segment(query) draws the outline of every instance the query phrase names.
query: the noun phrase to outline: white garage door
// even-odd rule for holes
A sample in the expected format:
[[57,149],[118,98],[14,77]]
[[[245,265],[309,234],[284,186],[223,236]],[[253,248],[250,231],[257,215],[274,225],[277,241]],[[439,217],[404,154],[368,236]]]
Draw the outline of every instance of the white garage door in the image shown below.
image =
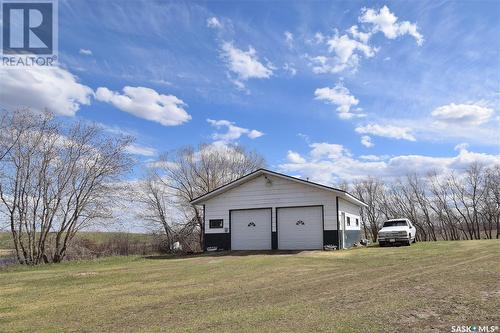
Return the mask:
[[277,208],[278,234],[278,248],[284,250],[294,250],[323,249],[323,216],[322,207],[314,206],[316,207]]
[[252,209],[250,210],[239,210],[231,212],[231,250],[271,250],[271,209]]

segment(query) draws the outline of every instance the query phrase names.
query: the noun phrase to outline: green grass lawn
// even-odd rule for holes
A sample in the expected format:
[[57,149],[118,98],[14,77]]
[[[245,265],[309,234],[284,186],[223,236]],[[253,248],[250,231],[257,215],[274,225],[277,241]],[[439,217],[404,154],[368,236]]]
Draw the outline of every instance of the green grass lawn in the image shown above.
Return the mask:
[[229,332],[374,332],[451,331],[451,325],[500,325],[500,240],[476,241],[417,243],[410,247],[384,248],[373,247],[333,252],[305,252],[290,254],[267,254],[243,253],[239,255],[207,255],[183,258],[149,259],[138,257],[116,257],[93,261],[72,262],[33,268],[13,266],[0,271],[0,332]]

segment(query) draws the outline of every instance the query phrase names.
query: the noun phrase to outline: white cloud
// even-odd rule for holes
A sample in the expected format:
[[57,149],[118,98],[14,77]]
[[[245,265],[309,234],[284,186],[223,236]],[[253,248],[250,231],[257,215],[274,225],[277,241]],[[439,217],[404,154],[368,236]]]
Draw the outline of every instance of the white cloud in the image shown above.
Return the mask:
[[366,147],[369,148],[373,146],[374,146],[374,144],[370,136],[365,135],[361,137],[361,144]]
[[260,131],[253,129],[249,129],[236,126],[235,123],[227,120],[217,120],[207,119],[207,122],[213,126],[217,129],[226,128],[228,132],[222,133],[214,133],[211,137],[215,140],[225,142],[229,142],[237,140],[243,135],[245,135],[251,139],[255,139],[264,135],[264,133]]
[[373,155],[363,155],[359,156],[360,159],[368,161],[379,161],[384,158],[379,157],[381,156]]
[[293,67],[293,64],[285,63],[283,66],[283,70],[289,74],[289,75],[294,76],[297,74],[297,70]]
[[107,125],[103,123],[98,123],[96,124],[107,132],[111,134],[119,136],[123,136],[138,137],[140,134],[136,131],[132,129],[128,128],[123,128],[116,125]]
[[496,119],[493,113],[488,121],[480,125],[474,126],[470,124],[450,120],[444,121],[439,120],[431,116],[416,118],[394,119],[381,118],[377,121],[381,126],[369,127],[370,130],[379,131],[380,127],[387,128],[387,132],[394,129],[402,128],[414,138],[418,139],[418,141],[437,142],[443,143],[443,142],[455,144],[458,142],[466,142],[488,146],[497,146],[500,141],[500,133],[499,129],[500,123],[500,119]]
[[198,160],[205,155],[209,155],[215,152],[221,153],[222,155],[227,157],[234,158],[238,157],[239,159],[244,160],[245,156],[235,148],[235,143],[219,140],[206,145],[204,145],[194,154],[194,158]]
[[206,20],[207,27],[212,28],[222,28],[222,24],[221,23],[218,19],[217,17],[211,17]]
[[389,39],[394,39],[399,36],[402,36],[407,34],[415,38],[418,45],[422,45],[424,39],[421,33],[419,33],[417,25],[408,21],[398,22],[398,18],[391,12],[387,6],[383,6],[379,11],[368,8],[363,8],[359,20],[360,22],[370,24],[373,26],[372,31],[374,33],[380,31]]
[[126,146],[126,151],[131,154],[149,157],[157,156],[158,155],[158,151],[152,147],[148,147],[136,144],[132,144],[127,147]]
[[[311,150],[306,157],[294,151],[287,151],[287,161],[279,166],[280,170],[287,173],[296,174],[314,181],[326,184],[337,184],[342,181],[350,182],[370,176],[389,181],[413,172],[424,174],[433,170],[439,173],[448,172],[452,170],[459,171],[463,170],[473,162],[478,162],[487,166],[500,165],[500,155],[494,155],[471,152],[462,146],[456,156],[448,157],[434,157],[422,155],[406,155],[390,157],[371,155],[362,156],[358,159],[353,157],[343,146],[325,143],[316,144],[310,144]],[[317,148],[319,144],[323,147],[328,145],[337,146],[332,154],[322,153],[318,155]]]
[[79,50],[79,53],[85,55],[89,56],[93,55],[92,51],[89,49],[83,49],[83,48]]
[[320,44],[324,42],[325,38],[325,36],[320,32],[316,32],[314,36],[314,40],[316,44]]
[[336,110],[338,111],[340,118],[345,119],[349,119],[355,116],[359,116],[360,114],[351,113],[351,107],[357,105],[360,101],[354,97],[347,88],[346,89],[340,81],[332,88],[329,87],[319,88],[315,90],[315,99],[324,101],[330,104],[333,104],[337,106]]
[[285,31],[284,34],[285,38],[285,42],[290,49],[293,48],[294,39],[294,35],[290,32],[289,31]]
[[173,83],[169,81],[162,79],[154,79],[149,82],[160,85],[169,86],[173,86]]
[[469,148],[469,144],[467,143],[459,143],[461,144],[457,144],[454,148],[454,150],[459,151],[463,150],[467,150]]
[[252,139],[254,139],[260,137],[264,135],[264,133],[257,130],[252,130],[248,133],[248,137]]
[[119,109],[123,111],[144,119],[157,122],[165,126],[174,126],[179,125],[190,120],[191,116],[186,112],[184,108],[186,104],[176,96],[160,94],[153,89],[142,87],[135,87],[125,86],[122,94],[112,91],[105,87],[99,87],[96,92],[96,98],[100,101],[110,103]]
[[296,134],[307,143],[309,144],[310,142],[310,137],[308,135],[301,133]]
[[339,157],[345,154],[349,155],[348,151],[344,149],[342,145],[337,144],[333,144],[322,142],[324,143],[313,143],[309,146],[312,148],[310,155],[315,159],[320,159],[326,157],[330,159],[334,159]]
[[[372,58],[380,49],[369,44],[370,39],[373,34],[380,31],[389,39],[408,34],[414,37],[420,46],[423,42],[423,36],[418,32],[417,25],[408,21],[398,22],[396,16],[385,6],[378,10],[363,8],[358,19],[361,25],[354,25],[347,29],[347,34],[340,34],[336,29],[333,36],[326,36],[318,31],[309,43],[320,45],[327,44],[329,54],[321,54],[316,56],[304,55],[310,62],[313,72],[317,74],[332,73],[339,73],[348,70],[353,72],[357,71],[362,58]],[[366,28],[371,28],[368,32]]]
[[229,70],[233,73],[237,75],[238,79],[233,81],[234,83],[238,85],[240,89],[245,87],[243,81],[254,78],[261,78],[259,79],[269,78],[273,73],[272,66],[262,64],[259,60],[255,49],[250,46],[247,52],[234,47],[232,43],[228,42],[224,42],[222,46],[222,50],[221,57],[225,60]]
[[490,120],[494,113],[493,109],[473,104],[457,104],[451,103],[451,104],[442,106],[435,109],[431,114],[436,121],[446,124],[450,124],[470,126],[478,126]]
[[353,26],[347,30],[353,37],[354,38],[358,40],[364,44],[367,44],[371,35],[371,33],[369,32],[365,32],[359,31],[358,27],[359,26],[355,25]]
[[312,67],[312,71],[316,74],[332,73],[336,73],[341,71],[344,69],[336,64],[334,58],[320,55],[321,56],[309,57],[311,56],[306,56],[311,63],[310,64]]
[[334,51],[341,64],[348,64],[356,51],[358,51],[363,54],[367,57],[373,57],[376,51],[368,45],[359,41],[351,39],[346,35],[339,36],[341,37],[335,36],[326,42],[328,43],[330,52]]
[[358,127],[354,130],[358,133],[363,134],[369,134],[382,137],[397,139],[401,139],[411,141],[416,141],[415,136],[411,133],[411,129],[407,127],[402,127],[390,125],[369,124],[365,126]]
[[[356,71],[359,65],[359,61],[361,56],[368,58],[373,57],[379,49],[370,47],[366,42],[350,38],[347,34],[340,36],[336,34],[335,35],[327,39],[328,51],[334,55],[332,56],[326,56],[322,55],[309,58],[313,67],[313,72],[318,74],[327,73],[338,73],[349,69],[353,71]],[[362,38],[368,40],[364,37],[360,37]]]
[[92,89],[79,83],[77,77],[72,74],[68,71],[59,67],[46,67],[36,66],[28,68],[8,68],[4,66],[0,66],[0,105],[7,109],[17,109],[23,107],[28,107],[34,110],[40,110],[47,109],[59,115],[70,116],[74,116],[79,109],[81,105],[89,105],[93,94]]
[[239,90],[245,91],[248,94],[251,92],[247,89],[246,88],[245,83],[237,79],[233,79],[229,77],[229,78],[231,81],[237,88]]
[[287,156],[287,160],[292,163],[306,163],[306,160],[300,156],[301,155],[293,151],[289,150]]

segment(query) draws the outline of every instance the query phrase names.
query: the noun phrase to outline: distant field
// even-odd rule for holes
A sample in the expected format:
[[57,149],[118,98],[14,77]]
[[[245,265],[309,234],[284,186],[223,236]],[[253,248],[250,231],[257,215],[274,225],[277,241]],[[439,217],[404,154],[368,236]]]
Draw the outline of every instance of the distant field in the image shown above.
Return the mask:
[[0,232],[0,249],[12,249],[13,247],[11,236],[11,234],[7,232]]
[[372,332],[451,331],[451,325],[500,325],[500,240],[477,241],[418,243],[409,247],[387,248],[372,247],[334,252],[306,252],[291,254],[277,254],[203,255],[198,257],[145,259],[140,257],[118,257],[31,268],[12,266],[0,272],[0,332],[156,332],[319,332]]
[[[93,241],[97,243],[101,243],[115,236],[120,235],[127,235],[132,240],[136,240],[145,241],[149,240],[153,236],[146,234],[133,233],[115,232],[80,232],[75,237],[88,239]],[[0,249],[13,249],[12,235],[8,232],[0,232]]]
[[11,256],[14,252],[13,250],[9,249],[1,249],[0,247],[0,257],[7,256]]

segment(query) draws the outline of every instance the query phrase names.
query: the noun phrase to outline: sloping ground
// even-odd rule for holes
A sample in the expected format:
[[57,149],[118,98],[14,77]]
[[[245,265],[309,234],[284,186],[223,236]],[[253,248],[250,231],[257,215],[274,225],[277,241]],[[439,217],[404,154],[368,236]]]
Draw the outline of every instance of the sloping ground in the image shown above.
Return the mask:
[[411,247],[385,248],[374,247],[336,252],[306,252],[290,254],[262,254],[220,255],[170,259],[148,259],[136,257],[109,258],[98,261],[77,262],[34,268],[12,267],[0,272],[0,332],[68,332],[156,332],[291,332],[376,332],[451,331],[451,325],[500,325],[500,240],[451,242],[419,243]]

